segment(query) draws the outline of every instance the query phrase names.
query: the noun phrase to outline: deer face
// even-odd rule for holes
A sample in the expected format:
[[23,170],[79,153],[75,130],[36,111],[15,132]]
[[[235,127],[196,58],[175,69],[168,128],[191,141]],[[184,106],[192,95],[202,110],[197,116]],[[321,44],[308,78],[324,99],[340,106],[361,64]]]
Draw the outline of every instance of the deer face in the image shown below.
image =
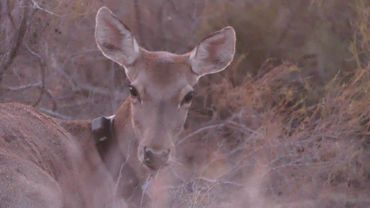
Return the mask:
[[229,65],[233,58],[235,50],[235,33],[232,27],[227,27],[213,34],[204,40],[190,52],[185,54],[179,55],[166,52],[150,52],[140,47],[132,34],[126,26],[108,9],[104,7],[98,11],[96,21],[96,29],[95,36],[98,47],[105,56],[123,67],[129,82],[131,115],[129,119],[132,124],[133,130],[139,141],[138,150],[138,159],[144,164],[151,169],[156,170],[165,165],[175,150],[174,146],[174,142],[176,138],[182,131],[193,96],[193,88],[201,76],[218,72],[223,70]]

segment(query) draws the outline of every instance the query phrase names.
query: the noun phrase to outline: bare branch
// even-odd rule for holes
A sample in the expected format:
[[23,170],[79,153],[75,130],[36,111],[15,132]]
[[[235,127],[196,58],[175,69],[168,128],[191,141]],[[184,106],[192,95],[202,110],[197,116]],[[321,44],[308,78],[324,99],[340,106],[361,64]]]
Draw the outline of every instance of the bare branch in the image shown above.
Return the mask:
[[36,9],[47,13],[48,14],[60,17],[63,15],[60,15],[54,12],[44,8],[40,6],[40,5],[36,0],[32,0],[33,5],[31,6]]
[[[41,55],[32,50],[27,44],[24,44],[28,52],[30,53],[38,59],[38,61],[41,73],[41,80],[40,93],[37,99],[34,103],[33,106],[37,106],[40,102],[41,101],[43,96],[46,91],[45,86],[45,80],[46,66],[45,62],[41,56]],[[49,95],[51,95],[50,93]]]
[[4,73],[6,72],[13,62],[22,43],[28,27],[28,22],[30,14],[29,8],[24,6],[23,10],[23,14],[21,22],[19,27],[16,32],[12,41],[11,40],[11,45],[9,51],[5,53],[0,61],[0,83],[1,83]]
[[63,114],[53,111],[49,109],[43,108],[39,108],[40,111],[53,117],[65,120],[72,120],[72,117],[67,116]]
[[142,28],[141,22],[142,24],[141,13],[141,12],[139,0],[134,0],[135,19],[136,19],[138,34],[138,38],[140,43],[144,45],[146,44],[144,44],[144,40]]
[[39,81],[34,83],[23,85],[17,86],[11,87],[13,86],[2,87],[2,89],[4,89],[6,91],[19,91],[24,90],[35,87],[40,87],[42,85],[41,81]]

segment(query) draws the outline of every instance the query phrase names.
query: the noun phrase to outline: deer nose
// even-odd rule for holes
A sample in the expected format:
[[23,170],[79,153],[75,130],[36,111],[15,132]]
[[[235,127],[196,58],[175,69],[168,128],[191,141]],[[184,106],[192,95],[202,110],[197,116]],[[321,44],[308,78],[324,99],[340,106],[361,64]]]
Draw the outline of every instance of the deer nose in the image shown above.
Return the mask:
[[167,164],[169,157],[170,149],[159,150],[155,150],[151,148],[147,147],[144,147],[144,152],[143,150],[144,156],[144,164],[151,169],[156,170],[157,170],[161,167]]

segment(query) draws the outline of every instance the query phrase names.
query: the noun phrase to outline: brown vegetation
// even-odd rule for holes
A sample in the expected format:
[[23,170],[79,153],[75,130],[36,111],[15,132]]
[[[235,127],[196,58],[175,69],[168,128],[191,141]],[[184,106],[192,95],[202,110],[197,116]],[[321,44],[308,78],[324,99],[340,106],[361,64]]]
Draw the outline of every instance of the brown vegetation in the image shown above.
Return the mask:
[[118,1],[113,0],[101,1],[80,0],[76,1],[6,0],[0,3],[0,102],[15,101],[34,105],[41,111],[63,119],[90,118],[104,114],[111,115],[127,94],[123,70],[100,55],[93,39],[95,13],[100,6],[107,5],[131,26],[143,47],[154,50],[168,50],[181,53],[187,51],[206,34],[227,25],[235,26],[238,38],[238,53],[231,67],[221,74],[201,79],[188,121],[186,131],[177,143],[178,161],[167,169],[160,171],[145,190],[152,199],[154,207],[308,207],[370,207],[370,84],[369,5],[366,0],[337,0],[319,1],[292,0],[178,1],[152,0]]

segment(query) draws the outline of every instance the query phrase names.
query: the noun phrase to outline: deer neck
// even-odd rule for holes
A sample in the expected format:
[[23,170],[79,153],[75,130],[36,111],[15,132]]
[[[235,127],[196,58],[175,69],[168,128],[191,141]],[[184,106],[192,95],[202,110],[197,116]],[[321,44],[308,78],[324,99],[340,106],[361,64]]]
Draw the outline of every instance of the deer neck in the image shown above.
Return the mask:
[[142,181],[144,181],[148,177],[149,173],[147,169],[143,167],[137,156],[138,142],[138,138],[136,137],[132,127],[131,118],[131,114],[130,103],[126,100],[119,108],[116,113],[113,124],[112,133],[112,138],[109,139],[100,144],[98,144],[98,148],[101,156],[109,171],[112,175],[115,180],[119,180],[122,174],[127,178],[121,178],[121,181],[125,180],[128,181],[134,180],[132,186],[140,185]]

